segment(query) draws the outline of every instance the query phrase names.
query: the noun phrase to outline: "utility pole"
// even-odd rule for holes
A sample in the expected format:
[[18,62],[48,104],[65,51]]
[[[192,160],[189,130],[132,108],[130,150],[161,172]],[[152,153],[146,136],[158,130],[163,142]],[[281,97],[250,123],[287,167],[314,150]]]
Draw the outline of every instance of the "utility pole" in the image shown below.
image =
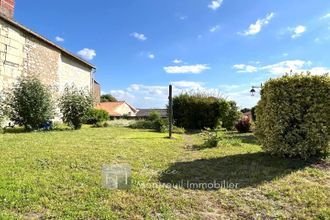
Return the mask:
[[173,122],[173,105],[172,90],[172,85],[169,85],[169,107],[168,111],[169,125],[169,137],[171,140],[172,136]]

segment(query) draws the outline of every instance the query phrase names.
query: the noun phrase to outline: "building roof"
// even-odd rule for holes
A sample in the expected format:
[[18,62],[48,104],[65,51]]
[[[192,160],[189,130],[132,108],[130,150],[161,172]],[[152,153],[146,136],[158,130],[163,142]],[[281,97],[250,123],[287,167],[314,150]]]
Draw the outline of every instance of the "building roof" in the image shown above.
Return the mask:
[[83,59],[65,49],[60,46],[59,46],[46,38],[40,35],[26,27],[13,20],[8,18],[5,16],[1,14],[0,13],[0,17],[3,21],[4,20],[17,28],[37,38],[47,44],[59,50],[63,53],[73,58],[83,64],[93,69],[96,67]]
[[138,111],[136,115],[136,117],[147,117],[149,116],[151,112],[155,111],[159,113],[161,117],[165,117],[163,118],[167,117],[167,109],[138,109]]
[[125,104],[129,106],[132,110],[132,111],[136,112],[138,110],[132,106],[124,101],[119,101],[117,102],[107,102],[99,103],[96,107],[96,109],[101,109],[107,111],[110,115],[111,116],[122,116],[122,114],[118,112],[117,113],[117,108]]

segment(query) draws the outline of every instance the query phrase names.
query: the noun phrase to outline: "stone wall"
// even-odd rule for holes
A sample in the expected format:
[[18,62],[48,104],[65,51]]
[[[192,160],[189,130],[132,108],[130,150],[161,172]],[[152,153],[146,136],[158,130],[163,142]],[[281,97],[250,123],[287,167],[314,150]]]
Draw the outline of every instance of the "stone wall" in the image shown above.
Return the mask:
[[24,54],[25,43],[26,41],[25,36],[16,29],[7,25],[4,21],[0,20],[0,92],[7,88],[11,87],[16,81],[18,77],[22,76],[24,73],[25,61],[27,57],[25,52]]
[[74,85],[79,88],[84,88],[93,93],[92,68],[70,56],[55,47],[50,45],[42,40],[18,28],[1,18],[0,21],[0,92],[12,87],[19,77],[35,75],[45,84],[55,90],[53,94],[58,95],[64,89],[66,85]]
[[87,68],[87,67],[76,62],[71,58],[67,56],[61,56],[61,60],[60,62],[58,74],[59,78],[59,87],[60,91],[64,91],[62,90],[67,86],[71,86],[73,85],[79,88],[82,88],[92,92],[92,86],[91,69]]

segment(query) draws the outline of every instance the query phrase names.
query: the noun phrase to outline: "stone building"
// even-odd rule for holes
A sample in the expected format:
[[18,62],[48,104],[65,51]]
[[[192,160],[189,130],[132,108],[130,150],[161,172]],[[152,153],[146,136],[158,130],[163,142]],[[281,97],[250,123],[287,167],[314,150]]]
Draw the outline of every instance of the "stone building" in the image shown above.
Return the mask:
[[95,67],[91,64],[72,53],[59,46],[42,36],[34,32],[13,20],[15,4],[15,0],[0,0],[0,93],[5,90],[12,87],[19,77],[24,76],[36,76],[45,84],[51,87],[54,91],[55,96],[60,94],[66,86],[74,85],[78,88],[86,89],[94,94],[97,100],[99,100],[100,92],[95,92],[94,88],[98,91],[100,90],[99,85],[94,79]]

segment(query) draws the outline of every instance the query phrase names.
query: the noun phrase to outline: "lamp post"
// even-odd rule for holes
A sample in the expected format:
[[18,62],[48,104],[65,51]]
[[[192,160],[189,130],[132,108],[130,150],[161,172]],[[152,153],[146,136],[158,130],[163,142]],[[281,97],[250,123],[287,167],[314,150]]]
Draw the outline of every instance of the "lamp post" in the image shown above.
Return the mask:
[[171,140],[172,136],[173,122],[173,104],[172,89],[172,85],[169,85],[169,109],[168,113],[169,123],[169,137]]
[[252,89],[250,91],[251,96],[254,96],[256,92],[256,88],[257,89],[261,90],[262,88],[262,84],[259,86],[252,86]]

